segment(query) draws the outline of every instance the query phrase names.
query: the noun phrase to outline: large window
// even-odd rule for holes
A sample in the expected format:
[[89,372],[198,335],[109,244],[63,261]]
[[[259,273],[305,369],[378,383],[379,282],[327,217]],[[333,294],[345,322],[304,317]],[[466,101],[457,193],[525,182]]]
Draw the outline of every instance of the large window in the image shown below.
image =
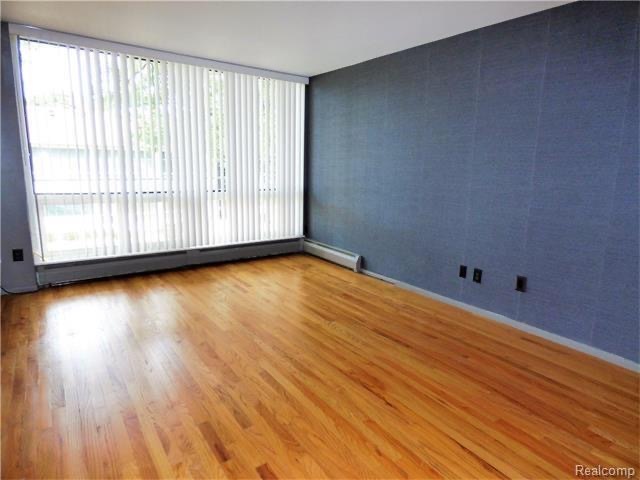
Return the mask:
[[299,237],[302,233],[304,84],[95,49],[20,38],[18,43],[30,160],[33,228],[37,228],[36,257],[42,263]]

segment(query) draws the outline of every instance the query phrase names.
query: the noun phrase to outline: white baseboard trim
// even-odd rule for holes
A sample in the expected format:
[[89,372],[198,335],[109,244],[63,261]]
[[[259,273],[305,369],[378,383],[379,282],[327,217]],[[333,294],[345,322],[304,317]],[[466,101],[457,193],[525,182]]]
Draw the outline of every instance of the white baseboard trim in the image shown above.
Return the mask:
[[304,252],[309,254],[351,269],[355,272],[360,272],[362,258],[360,255],[312,240],[305,239],[303,243],[303,248]]
[[183,267],[292,253],[302,252],[302,239],[289,239],[291,240],[270,241],[257,243],[208,248],[196,249],[123,257],[88,260],[36,266],[37,283],[41,286],[138,273],[179,268]]
[[640,364],[614,354],[547,331],[512,319],[508,317],[461,302],[401,281],[364,269],[362,268],[361,273],[381,280],[399,287],[425,296],[430,298],[462,309],[500,323],[508,325],[517,329],[573,349],[598,358],[616,365],[636,372],[640,372]]

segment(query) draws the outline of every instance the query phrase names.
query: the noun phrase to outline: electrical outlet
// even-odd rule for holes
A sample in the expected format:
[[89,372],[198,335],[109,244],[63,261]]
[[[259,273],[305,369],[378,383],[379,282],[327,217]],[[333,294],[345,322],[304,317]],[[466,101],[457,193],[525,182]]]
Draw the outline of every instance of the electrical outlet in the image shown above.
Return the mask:
[[16,262],[20,262],[24,261],[23,249],[13,249],[12,251],[13,261]]
[[475,268],[473,272],[473,282],[477,283],[481,283],[482,277],[482,270],[477,268]]
[[462,278],[466,278],[467,274],[467,266],[465,265],[460,265],[459,270],[459,277]]
[[516,291],[522,292],[526,292],[527,288],[527,277],[523,276],[517,276],[516,279]]

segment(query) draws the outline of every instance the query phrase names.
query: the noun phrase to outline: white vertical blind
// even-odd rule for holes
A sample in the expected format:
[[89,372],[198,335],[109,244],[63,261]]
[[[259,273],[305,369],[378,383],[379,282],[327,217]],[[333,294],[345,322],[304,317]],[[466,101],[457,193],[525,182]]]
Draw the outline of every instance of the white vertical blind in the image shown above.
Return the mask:
[[42,263],[57,261],[161,251],[300,237],[302,233],[304,84],[237,73],[216,71],[205,67],[138,57],[108,51],[20,39],[19,45],[35,204],[34,220],[40,231]]

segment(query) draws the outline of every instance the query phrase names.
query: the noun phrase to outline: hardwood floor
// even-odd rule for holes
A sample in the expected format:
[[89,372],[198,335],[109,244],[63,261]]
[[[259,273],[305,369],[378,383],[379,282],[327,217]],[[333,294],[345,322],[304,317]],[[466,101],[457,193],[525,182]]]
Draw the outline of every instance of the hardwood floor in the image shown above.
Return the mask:
[[633,466],[638,473],[639,418],[638,374],[303,254],[79,284],[2,298],[2,478],[220,477],[239,478],[407,478],[574,478],[574,465]]

